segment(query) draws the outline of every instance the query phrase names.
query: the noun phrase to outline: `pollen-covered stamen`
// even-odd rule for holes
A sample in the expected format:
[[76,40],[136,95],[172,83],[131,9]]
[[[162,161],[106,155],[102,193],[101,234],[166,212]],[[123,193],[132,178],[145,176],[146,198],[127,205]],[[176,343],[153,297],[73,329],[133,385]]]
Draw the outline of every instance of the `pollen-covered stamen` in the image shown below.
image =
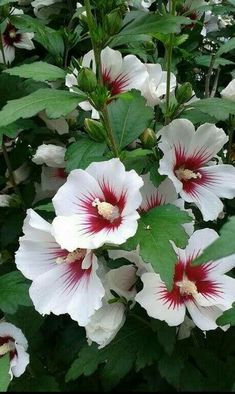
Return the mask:
[[79,248],[72,252],[70,252],[66,255],[68,256],[60,257],[59,256],[56,260],[57,265],[58,264],[67,263],[72,263],[76,261],[80,261],[80,260],[84,259],[85,256],[87,251],[86,249],[81,249]]
[[177,282],[176,281],[176,285],[180,288],[180,291],[181,295],[194,295],[198,294],[197,288],[195,283],[194,282],[189,280],[186,278],[181,281]]
[[187,181],[193,179],[202,178],[202,175],[198,172],[193,171],[188,169],[183,168],[185,167],[181,167],[175,171],[176,175],[179,180],[182,180]]
[[3,356],[8,353],[15,350],[15,346],[14,346],[13,342],[9,341],[10,342],[7,342],[0,346],[0,356]]
[[9,33],[9,37],[13,39],[16,37],[16,31],[14,30],[10,30]]
[[108,220],[112,223],[115,219],[119,218],[120,214],[119,209],[117,206],[113,206],[113,205],[107,202],[100,202],[99,198],[94,198],[96,199],[92,202],[92,206],[97,208],[99,215],[103,217],[104,219]]

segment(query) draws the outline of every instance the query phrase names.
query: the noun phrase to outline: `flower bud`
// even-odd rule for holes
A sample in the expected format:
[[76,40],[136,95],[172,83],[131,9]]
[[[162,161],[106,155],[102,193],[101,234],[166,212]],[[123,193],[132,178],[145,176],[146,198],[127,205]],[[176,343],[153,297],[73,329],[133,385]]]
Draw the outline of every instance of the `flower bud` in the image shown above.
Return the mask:
[[104,19],[104,28],[107,34],[112,35],[110,36],[114,35],[119,32],[121,25],[122,19],[119,11],[117,10],[113,10],[113,11],[106,15]]
[[94,91],[94,90],[97,85],[97,81],[95,73],[90,69],[88,68],[82,68],[78,74],[77,79],[78,85],[82,90],[86,92],[90,92]]
[[88,118],[86,118],[84,122],[84,126],[86,131],[91,138],[98,142],[102,142],[105,140],[106,132],[101,122]]
[[192,98],[193,92],[192,87],[190,83],[188,82],[185,83],[181,85],[182,86],[177,87],[176,92],[176,97],[178,104],[183,104],[190,100],[191,96]]
[[153,129],[149,128],[146,128],[142,134],[141,133],[140,139],[144,148],[150,149],[154,147],[156,144],[156,135]]

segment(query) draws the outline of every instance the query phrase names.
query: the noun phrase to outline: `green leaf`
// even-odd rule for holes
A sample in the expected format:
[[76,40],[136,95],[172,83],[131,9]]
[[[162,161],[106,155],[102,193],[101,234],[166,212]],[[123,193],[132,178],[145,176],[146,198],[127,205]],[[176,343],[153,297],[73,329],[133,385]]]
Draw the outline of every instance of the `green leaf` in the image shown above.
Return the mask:
[[39,61],[29,64],[23,64],[23,65],[7,69],[5,72],[11,75],[18,76],[22,78],[30,78],[36,81],[55,81],[59,79],[63,79],[67,76],[65,70],[51,64],[46,63],[46,62]]
[[54,212],[55,212],[54,207],[52,203],[53,202],[49,202],[49,203],[41,205],[35,207],[33,208],[37,211]]
[[29,285],[19,271],[15,271],[10,273],[0,276],[0,295],[1,293],[0,302],[0,308],[4,313],[8,313],[12,314],[15,313],[19,305],[30,306],[31,302],[28,295]]
[[102,384],[107,391],[113,388],[128,373],[135,364],[138,371],[139,370],[159,359],[161,352],[155,333],[150,328],[147,323],[131,318],[119,332],[113,341],[104,348],[99,350],[95,344],[90,346],[86,345],[79,351],[78,359],[74,361],[66,376],[66,381],[74,380],[78,378],[82,375],[88,376],[94,373],[98,367],[99,364],[103,364],[103,368],[101,372]]
[[165,378],[168,382],[176,388],[179,388],[181,371],[183,370],[185,361],[181,354],[178,352],[174,354],[174,353],[170,356],[166,354],[161,358],[158,365],[161,376]]
[[233,307],[225,311],[216,321],[217,324],[221,326],[227,325],[228,324],[234,326],[235,324],[235,306],[233,303]]
[[130,143],[134,141],[149,125],[154,115],[153,109],[147,106],[146,105],[146,100],[141,96],[140,92],[132,90],[129,94],[123,94],[118,100],[114,101],[108,106],[108,110],[110,121],[111,126],[116,142],[118,144],[119,150],[126,146]]
[[232,51],[234,48],[235,50],[235,37],[232,38],[222,45],[220,47],[216,54],[216,56],[220,56],[225,53]]
[[194,259],[193,265],[199,265],[203,263],[206,263],[210,261],[215,261],[220,259],[231,255],[235,253],[235,244],[234,240],[235,232],[235,215],[227,221],[222,228],[220,232],[220,236],[218,239],[205,249],[203,253],[195,260]]
[[66,116],[70,112],[71,112],[77,107],[78,103],[84,100],[84,95],[80,95],[71,93],[67,91],[51,89],[40,89],[35,92],[29,95],[16,100],[9,101],[3,108],[0,112],[0,128],[8,125],[21,118],[29,118],[35,115],[39,112],[45,110],[49,118],[58,118],[62,116]]
[[134,250],[139,243],[140,247],[140,254],[145,262],[151,263],[154,270],[160,274],[161,278],[166,284],[169,289],[172,287],[174,269],[177,258],[170,241],[173,241],[177,246],[182,248],[186,246],[188,237],[182,225],[191,221],[191,220],[187,213],[172,205],[165,205],[154,208],[146,213],[142,214],[136,235],[125,243],[122,247],[129,250]]
[[199,110],[195,109],[187,109],[185,112],[184,110],[180,116],[180,118],[191,120],[190,121],[194,124],[213,123],[216,123],[217,122],[216,118],[209,115],[205,113],[203,113]]
[[77,168],[81,169],[85,169],[91,162],[100,161],[104,160],[103,154],[106,148],[106,144],[102,142],[102,143],[97,142],[93,140],[86,138],[81,138],[76,142],[71,144],[68,148],[65,155],[66,167],[66,171],[69,172]]
[[[209,55],[200,55],[195,58],[195,62],[200,65],[202,66],[209,67],[211,62],[211,56]],[[218,68],[218,66],[222,66],[234,64],[234,62],[224,58],[218,57],[216,57],[213,66],[214,69]]]
[[6,392],[8,387],[10,383],[10,376],[9,372],[10,366],[10,359],[9,354],[7,354],[2,357],[0,357],[0,392]]
[[233,102],[229,100],[217,98],[207,98],[205,99],[199,100],[192,103],[186,106],[186,108],[194,108],[215,118],[218,120],[224,120],[228,119],[230,114],[235,115],[235,107],[234,102]]
[[17,0],[0,0],[0,6],[1,6],[15,2],[19,1]]
[[152,35],[164,32],[164,34],[173,33],[180,33],[181,29],[181,25],[187,25],[193,23],[190,19],[182,16],[164,15],[161,16],[153,13],[149,13],[142,16],[137,17],[123,28],[119,33],[118,36],[128,35],[147,34]]

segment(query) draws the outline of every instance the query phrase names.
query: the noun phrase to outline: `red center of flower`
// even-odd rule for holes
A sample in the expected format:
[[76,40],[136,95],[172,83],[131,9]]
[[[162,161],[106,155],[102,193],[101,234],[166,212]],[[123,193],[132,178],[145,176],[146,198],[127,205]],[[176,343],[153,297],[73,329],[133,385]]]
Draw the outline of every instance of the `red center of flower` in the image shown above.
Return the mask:
[[84,259],[87,253],[87,249],[77,249],[73,252],[69,252],[64,249],[57,249],[52,252],[54,258],[56,258],[56,262],[58,265],[65,264],[66,270],[66,274],[63,274],[64,278],[65,288],[69,288],[73,289],[73,287],[77,285],[84,276],[89,277],[92,269],[92,253],[87,258],[84,265]]
[[118,228],[122,222],[122,212],[126,204],[126,191],[124,190],[119,194],[105,181],[100,182],[100,187],[103,193],[103,196],[90,195],[89,197],[79,202],[79,210],[84,213],[84,227],[86,232],[93,234],[105,229],[109,232]]
[[210,158],[209,154],[206,148],[201,148],[200,150],[196,151],[189,157],[184,150],[180,146],[175,149],[175,159],[174,172],[176,177],[182,182],[183,186],[183,190],[188,193],[194,194],[196,190],[197,185],[204,185],[209,183],[213,180],[203,171],[202,166],[207,163]]
[[15,346],[15,341],[12,337],[8,336],[4,337],[0,337],[0,357],[2,357],[6,354],[9,353],[10,355],[10,359],[13,359],[16,354],[17,356],[17,352]]
[[161,299],[165,301],[169,306],[175,308],[187,301],[193,300],[195,295],[199,293],[208,298],[212,298],[217,295],[221,293],[221,289],[218,283],[208,278],[208,273],[210,272],[212,263],[209,263],[198,266],[192,266],[191,264],[192,260],[190,259],[185,265],[182,261],[178,261],[175,267],[174,282],[172,291],[167,291],[166,287],[162,286],[160,293],[161,293]]
[[14,46],[15,43],[19,43],[21,40],[21,34],[17,32],[16,28],[10,23],[8,23],[5,31],[3,35],[3,38],[5,46]]
[[110,70],[103,68],[102,74],[104,83],[110,92],[112,97],[113,96],[114,96],[121,93],[125,91],[128,85],[128,77],[125,75],[120,74],[114,79],[111,78],[110,73],[111,73]]

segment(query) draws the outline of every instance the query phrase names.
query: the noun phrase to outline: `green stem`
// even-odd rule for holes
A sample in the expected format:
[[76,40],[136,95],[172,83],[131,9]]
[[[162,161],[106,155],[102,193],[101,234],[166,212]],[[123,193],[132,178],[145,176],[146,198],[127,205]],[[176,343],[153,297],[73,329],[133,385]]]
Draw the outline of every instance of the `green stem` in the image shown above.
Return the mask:
[[109,142],[110,147],[116,157],[119,157],[119,151],[115,141],[110,123],[108,113],[107,105],[105,103],[102,112],[101,110],[104,123],[106,129]]
[[[174,38],[174,34],[172,33],[171,32],[169,42],[166,46],[166,53],[167,61],[166,59],[167,65],[167,77],[166,96],[166,115],[165,124],[167,124],[171,121],[170,120],[168,116],[169,114],[170,102],[170,88],[171,76],[172,60],[173,44]],[[175,0],[170,0],[170,11],[171,15],[175,15]]]
[[[91,11],[90,0],[84,0],[87,16],[87,22],[90,34],[95,59],[97,76],[98,82],[102,87],[104,83],[102,73],[101,54],[101,50],[100,45],[97,41],[94,35],[97,30],[97,26]],[[109,146],[115,156],[119,158],[119,152],[112,130],[108,114],[107,104],[105,102],[103,106],[100,112],[101,112],[102,117],[107,133],[108,140],[109,142]]]

